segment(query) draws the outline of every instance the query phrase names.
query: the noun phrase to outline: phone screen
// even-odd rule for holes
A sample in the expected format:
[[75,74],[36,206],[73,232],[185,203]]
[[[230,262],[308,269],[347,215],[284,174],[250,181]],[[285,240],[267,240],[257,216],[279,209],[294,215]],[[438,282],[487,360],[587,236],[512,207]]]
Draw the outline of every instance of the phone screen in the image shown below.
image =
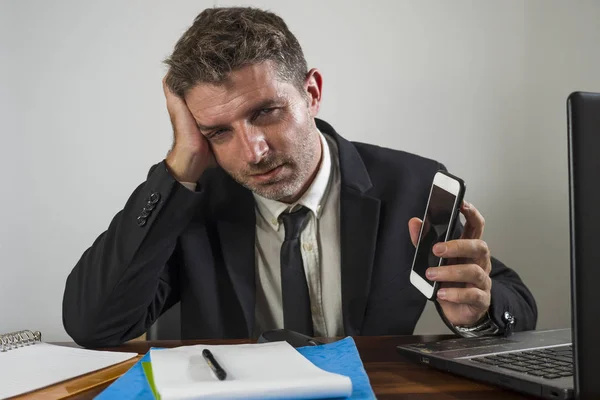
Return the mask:
[[446,240],[448,230],[457,196],[435,185],[433,185],[426,214],[424,219],[422,231],[415,258],[413,270],[431,285],[434,283],[426,278],[425,272],[428,268],[440,265],[441,259],[433,254],[433,246],[437,243]]

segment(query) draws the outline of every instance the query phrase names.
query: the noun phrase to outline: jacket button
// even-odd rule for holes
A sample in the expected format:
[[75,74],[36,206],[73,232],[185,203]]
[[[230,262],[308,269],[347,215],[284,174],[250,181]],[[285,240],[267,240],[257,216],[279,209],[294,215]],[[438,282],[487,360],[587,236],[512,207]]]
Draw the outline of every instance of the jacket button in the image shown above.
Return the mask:
[[148,208],[143,208],[140,214],[140,217],[146,218],[151,214],[150,210],[146,209]]
[[160,195],[158,192],[155,192],[151,193],[151,194],[148,202],[154,204],[158,203],[158,202],[160,199]]
[[148,202],[145,207],[144,209],[148,210],[149,211],[155,210],[154,209],[156,205],[155,203]]
[[143,226],[146,224],[146,218],[142,216],[138,216],[137,221],[138,226],[142,227]]

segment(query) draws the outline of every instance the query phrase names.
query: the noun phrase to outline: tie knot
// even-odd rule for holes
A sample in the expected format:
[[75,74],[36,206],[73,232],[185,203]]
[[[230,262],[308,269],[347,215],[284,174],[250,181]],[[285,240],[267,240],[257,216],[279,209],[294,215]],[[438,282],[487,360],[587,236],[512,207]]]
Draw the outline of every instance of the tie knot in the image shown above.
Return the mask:
[[283,213],[279,216],[284,225],[285,233],[285,240],[289,240],[298,239],[303,228],[307,220],[309,209],[303,206],[296,211],[289,213]]

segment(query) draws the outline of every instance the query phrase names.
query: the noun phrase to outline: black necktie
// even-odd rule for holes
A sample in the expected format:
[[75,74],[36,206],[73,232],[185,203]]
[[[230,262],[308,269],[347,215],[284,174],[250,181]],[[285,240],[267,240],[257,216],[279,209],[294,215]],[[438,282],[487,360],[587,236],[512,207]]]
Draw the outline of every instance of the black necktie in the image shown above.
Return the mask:
[[281,247],[281,256],[280,254],[284,326],[286,328],[309,336],[313,336],[313,331],[311,310],[309,293],[304,269],[300,245],[300,235],[303,228],[308,220],[309,211],[305,206],[291,213],[284,213],[279,216],[284,224],[285,232],[285,239]]

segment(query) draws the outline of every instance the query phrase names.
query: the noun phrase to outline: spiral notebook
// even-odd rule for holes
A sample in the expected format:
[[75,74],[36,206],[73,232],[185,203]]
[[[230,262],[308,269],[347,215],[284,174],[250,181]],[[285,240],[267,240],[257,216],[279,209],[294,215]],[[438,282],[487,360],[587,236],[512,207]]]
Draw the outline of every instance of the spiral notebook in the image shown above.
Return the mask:
[[36,331],[25,330],[0,335],[0,367],[2,384],[0,384],[0,399],[14,396],[29,392],[117,364],[135,357],[138,353],[124,353],[92,350],[54,345],[42,342],[41,333]]

